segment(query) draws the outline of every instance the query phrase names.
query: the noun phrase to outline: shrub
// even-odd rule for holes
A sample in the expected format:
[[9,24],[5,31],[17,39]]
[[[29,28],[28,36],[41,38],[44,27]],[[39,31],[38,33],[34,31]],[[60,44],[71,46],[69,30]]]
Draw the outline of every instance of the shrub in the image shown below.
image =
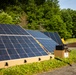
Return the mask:
[[11,16],[4,12],[3,12],[1,13],[0,14],[0,23],[3,24],[12,24],[13,19],[12,18]]

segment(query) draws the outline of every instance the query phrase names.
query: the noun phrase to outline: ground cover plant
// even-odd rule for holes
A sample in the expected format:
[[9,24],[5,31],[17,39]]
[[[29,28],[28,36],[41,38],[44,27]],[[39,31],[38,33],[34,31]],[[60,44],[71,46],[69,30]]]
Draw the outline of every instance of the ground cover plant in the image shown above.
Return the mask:
[[71,38],[64,41],[67,43],[72,43],[76,42],[76,38]]
[[[43,72],[48,71],[54,70],[54,69],[62,67],[66,65],[70,65],[70,67],[72,63],[76,63],[76,51],[74,50],[73,49],[70,53],[70,57],[65,59],[66,58],[60,59],[62,58],[55,59],[51,59],[46,61],[31,63],[32,64],[28,64],[17,66],[12,67],[5,69],[0,69],[0,75],[31,75]],[[59,59],[61,60],[58,60]]]

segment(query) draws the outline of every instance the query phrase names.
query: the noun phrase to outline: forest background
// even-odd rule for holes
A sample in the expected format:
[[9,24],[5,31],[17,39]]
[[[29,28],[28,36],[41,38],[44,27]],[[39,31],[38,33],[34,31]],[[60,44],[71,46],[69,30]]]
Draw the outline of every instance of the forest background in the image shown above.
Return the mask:
[[26,29],[38,30],[43,31],[54,32],[58,32],[60,36],[64,38],[65,39],[71,38],[75,38],[76,36],[76,10],[70,9],[71,8],[67,9],[60,9],[59,1],[57,0],[4,0],[6,1],[1,0],[0,3],[0,24],[12,24],[19,25],[25,28]]

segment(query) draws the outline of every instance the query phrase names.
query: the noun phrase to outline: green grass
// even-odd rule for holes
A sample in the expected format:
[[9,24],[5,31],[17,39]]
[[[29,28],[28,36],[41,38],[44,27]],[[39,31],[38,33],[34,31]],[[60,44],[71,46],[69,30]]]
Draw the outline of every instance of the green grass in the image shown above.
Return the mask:
[[64,42],[68,43],[71,43],[76,42],[76,38],[69,38],[71,39],[68,39]]
[[70,58],[65,58],[67,59],[63,58],[65,59],[61,59],[62,61],[54,59],[52,59],[45,61],[39,62],[28,64],[17,66],[12,67],[5,69],[1,69],[0,71],[0,75],[31,75],[43,72],[48,71],[55,70],[53,69],[59,68],[63,66],[68,65],[68,63],[76,63],[76,51],[74,50],[73,49],[70,53]]

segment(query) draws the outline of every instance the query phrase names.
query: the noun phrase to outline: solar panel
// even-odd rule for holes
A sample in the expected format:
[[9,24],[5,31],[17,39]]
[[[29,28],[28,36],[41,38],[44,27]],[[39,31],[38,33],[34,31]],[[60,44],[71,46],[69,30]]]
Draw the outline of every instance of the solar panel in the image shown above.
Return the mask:
[[56,32],[54,32],[54,35],[58,41],[59,44],[63,44],[63,43],[58,33]]
[[57,32],[43,32],[44,34],[53,39],[53,40],[59,44],[63,44],[59,35]]
[[22,29],[20,26],[16,25],[10,25],[0,24],[0,34],[11,34],[24,35],[30,35],[25,31],[27,30]]
[[49,52],[54,52],[55,48],[55,46],[58,44],[54,41],[49,39],[46,40],[44,39],[37,39]]
[[58,44],[56,42],[44,34],[39,31],[27,30],[30,34],[38,40],[49,52],[54,52],[56,44],[57,46]]
[[7,60],[15,59],[26,58],[40,56],[47,55],[47,54],[40,46],[33,38],[30,34],[29,36],[29,33],[25,30],[20,27],[21,26],[7,25],[0,25],[0,33],[1,31],[0,35],[1,33],[0,38],[0,61]]
[[52,32],[48,32],[48,36],[58,43],[57,39],[56,38]]
[[39,31],[27,30],[28,32],[36,38],[50,38],[48,37]]
[[[26,36],[1,36],[0,39],[2,42],[1,44],[0,42],[0,57],[3,56],[3,59],[0,59],[1,60],[5,60],[7,55],[9,61],[9,59],[15,59],[27,57],[31,57],[38,56],[47,55],[45,51],[44,53],[44,50],[38,45],[40,44],[37,44],[35,40],[31,37],[29,36],[30,37]],[[16,41],[17,42],[12,42],[12,41]],[[21,38],[21,39],[20,40],[20,38]],[[31,39],[32,39],[32,40],[31,41]],[[26,40],[27,40],[27,41],[26,42]],[[7,41],[9,42],[6,42]],[[34,41],[34,42],[33,43],[33,41]]]

